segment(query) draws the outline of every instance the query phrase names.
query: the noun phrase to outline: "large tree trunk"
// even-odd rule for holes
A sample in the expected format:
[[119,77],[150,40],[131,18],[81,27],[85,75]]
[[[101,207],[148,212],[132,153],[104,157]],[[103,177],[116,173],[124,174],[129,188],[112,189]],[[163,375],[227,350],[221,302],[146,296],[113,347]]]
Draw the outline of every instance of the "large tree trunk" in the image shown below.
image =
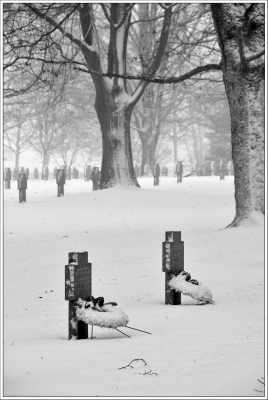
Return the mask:
[[234,220],[229,226],[236,226],[250,217],[252,211],[259,211],[264,213],[264,128],[264,64],[262,54],[264,47],[264,23],[259,8],[260,4],[211,4],[213,18],[218,34],[218,38],[222,53],[222,68],[226,92],[230,108],[231,122],[232,153],[234,168],[234,176],[236,211]]
[[100,187],[101,189],[115,186],[119,184],[124,185],[134,185],[139,187],[133,166],[130,132],[130,124],[132,107],[122,105],[122,107],[118,107],[118,98],[102,104],[96,102],[95,105],[96,110],[101,127],[102,134],[103,152],[101,171],[102,171],[101,176]]

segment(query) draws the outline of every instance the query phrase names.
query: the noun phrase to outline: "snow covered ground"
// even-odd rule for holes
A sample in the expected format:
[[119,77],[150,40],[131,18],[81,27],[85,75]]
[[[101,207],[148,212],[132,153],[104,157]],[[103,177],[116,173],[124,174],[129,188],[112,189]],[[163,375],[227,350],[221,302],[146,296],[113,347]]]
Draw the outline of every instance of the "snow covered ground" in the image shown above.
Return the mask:
[[[264,396],[264,386],[257,380],[265,377],[264,296],[264,218],[258,215],[246,226],[230,229],[223,229],[233,220],[235,210],[233,176],[220,181],[218,177],[187,177],[179,185],[173,177],[161,177],[159,186],[153,187],[153,178],[138,178],[143,190],[118,188],[92,192],[92,183],[81,180],[66,181],[64,197],[58,199],[56,181],[28,181],[27,202],[19,205],[16,184],[13,180],[10,189],[4,189],[4,353],[3,394],[8,397],[85,396],[89,397],[118,396],[166,396],[187,397],[202,396],[251,397]],[[64,269],[68,261],[68,253],[88,251],[88,259],[92,264],[93,296],[104,296],[105,301],[116,301],[129,318],[129,326],[148,331],[151,335],[125,328],[121,328],[131,339],[113,330],[94,328],[95,340],[67,340],[68,328],[68,303],[65,299]],[[182,306],[164,305],[164,285],[165,275],[162,271],[162,243],[165,239],[165,231],[181,231],[185,254],[185,270],[211,290],[215,304],[197,305],[197,301],[188,296],[182,296]],[[134,359],[144,359],[147,365],[142,361],[134,361],[131,366],[124,369]]]

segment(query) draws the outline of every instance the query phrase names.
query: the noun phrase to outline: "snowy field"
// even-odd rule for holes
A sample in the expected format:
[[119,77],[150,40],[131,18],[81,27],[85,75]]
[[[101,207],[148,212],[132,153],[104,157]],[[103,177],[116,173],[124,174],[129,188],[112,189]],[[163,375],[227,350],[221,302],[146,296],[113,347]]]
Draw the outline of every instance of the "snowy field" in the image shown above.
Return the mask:
[[[264,218],[258,215],[246,226],[230,229],[223,229],[233,220],[235,210],[233,177],[227,177],[221,182],[218,177],[187,177],[179,185],[173,177],[161,177],[159,186],[153,187],[153,178],[138,178],[143,190],[118,188],[92,192],[92,183],[81,180],[66,181],[64,197],[58,199],[56,181],[28,181],[27,202],[19,205],[16,182],[11,181],[11,189],[4,189],[4,385],[3,395],[7,397],[85,396],[89,397],[120,396],[162,396],[189,397],[202,396],[251,397],[264,396],[264,387],[258,380],[264,377]],[[116,301],[129,318],[129,326],[148,331],[151,335],[125,328],[120,328],[129,338],[113,330],[94,328],[95,340],[67,340],[68,328],[68,303],[65,299],[64,269],[68,261],[68,252],[88,252],[88,259],[92,264],[93,296],[104,296],[105,301]],[[182,306],[164,305],[164,287],[165,275],[162,271],[162,246],[166,231],[181,231],[185,254],[185,270],[210,289],[213,294],[214,304],[200,305],[188,296],[182,296]],[[147,365],[141,361],[132,363],[133,368],[121,369],[134,359],[144,359]]]

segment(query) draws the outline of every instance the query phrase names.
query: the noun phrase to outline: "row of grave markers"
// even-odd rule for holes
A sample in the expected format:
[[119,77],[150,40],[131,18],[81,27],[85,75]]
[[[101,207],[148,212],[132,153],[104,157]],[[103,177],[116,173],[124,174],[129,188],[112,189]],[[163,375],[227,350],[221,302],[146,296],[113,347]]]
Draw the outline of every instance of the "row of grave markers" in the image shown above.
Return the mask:
[[218,164],[214,161],[211,161],[210,166],[207,162],[207,164],[201,164],[198,162],[193,163],[191,167],[191,171],[192,175],[197,176],[201,175],[210,176],[220,176],[220,180],[225,178],[224,177],[227,175],[234,175],[234,170],[233,163],[234,162],[230,161],[226,164],[225,160],[221,159]]
[[[17,181],[17,185],[19,192],[19,202],[26,202],[26,195],[27,183],[28,179],[25,172],[18,173]],[[65,170],[63,169],[59,169],[55,172],[56,182],[58,186],[57,189],[57,196],[59,197],[64,196],[64,187],[66,180]],[[93,190],[99,190],[100,172],[98,167],[94,167],[91,176],[93,183]],[[10,189],[11,174],[10,168],[5,168],[4,174],[5,186],[6,189]]]
[[[29,178],[30,172],[28,168],[23,168],[18,169],[15,168],[10,171],[10,168],[5,169],[9,171],[6,177],[4,173],[4,179],[8,181],[14,180],[18,180],[19,173],[25,173],[28,180]],[[224,176],[227,175],[228,170],[228,175],[233,175],[233,162],[229,161],[227,165],[227,170],[224,160],[221,160],[219,164],[219,171],[220,179],[224,179]],[[98,167],[92,167],[89,165],[84,168],[84,180],[87,181],[91,180],[95,181],[94,176],[92,180],[92,175],[96,174],[100,176],[100,171]],[[79,170],[75,167],[71,168],[71,167],[64,166],[60,168],[64,169],[65,175],[68,180],[75,179],[79,179]],[[164,176],[168,176],[168,167],[164,166],[160,167],[159,163],[156,163],[153,172],[153,176],[157,177]],[[33,173],[33,179],[39,179],[39,174],[42,180],[48,180],[50,173],[48,167],[45,167],[42,174],[39,173],[38,168],[34,168]],[[175,166],[174,175],[177,176],[177,182],[182,182],[183,165],[182,161],[178,161]],[[192,175],[198,175],[199,173],[200,167],[198,162],[195,162],[192,166]],[[216,166],[215,161],[211,161],[210,170],[211,175],[217,175]],[[140,175],[140,166],[136,164],[134,169],[137,177],[141,176]],[[146,177],[147,175],[148,177],[150,168],[147,164],[144,169]],[[58,168],[56,166],[53,170],[53,177],[56,178]]]
[[[10,175],[8,172],[9,180],[17,180],[20,173],[25,173],[28,180],[30,176],[30,170],[27,168],[21,167],[20,169],[14,168],[13,168],[11,172],[10,168],[5,168],[10,171]],[[33,179],[39,179],[48,180],[50,175],[49,167],[45,167],[42,174],[39,172],[38,168],[34,168],[32,173]],[[75,167],[71,168],[63,167],[61,168],[64,169],[66,178],[70,180],[72,179],[70,178],[79,179],[79,170]],[[56,178],[56,174],[58,169],[56,166],[53,170],[53,178]],[[4,178],[5,180],[5,176],[4,174]]]
[[[92,296],[92,264],[88,262],[88,252],[70,252],[68,255],[68,265],[65,265],[65,300],[69,302],[68,313],[68,339],[88,339],[88,325],[82,321],[78,320],[76,316],[77,301],[79,298],[85,301],[87,297]],[[181,231],[169,231],[165,233],[165,240],[162,244],[162,271],[165,272],[165,305],[181,305],[181,293],[170,288],[169,282],[176,273],[184,269],[184,243],[181,239]]]
[[[97,167],[86,166],[84,172],[84,177],[85,181],[92,180],[93,184],[92,189],[97,191],[100,187],[101,170]],[[20,171],[17,178],[19,193],[19,202],[26,202],[26,196],[27,182],[29,174],[29,170],[24,170],[22,167]],[[67,168],[63,168],[59,169],[55,168],[53,172],[54,177],[56,178],[56,182],[58,186],[58,197],[63,196],[64,194],[64,186],[66,182],[66,174]],[[175,176],[177,176],[177,183],[182,183],[183,173],[183,165],[182,161],[177,161],[175,168]],[[160,179],[160,167],[159,163],[156,163],[153,170],[154,186],[158,186]],[[11,172],[10,168],[5,168],[4,174],[5,186],[6,189],[10,189],[11,176]],[[225,173],[224,163],[220,164],[220,180],[224,179]],[[79,171],[74,167],[73,174],[78,178]],[[47,167],[44,176],[48,179],[49,172]],[[34,176],[38,177],[38,171],[36,167],[34,170]],[[71,170],[69,167],[68,172],[68,179],[70,179]],[[234,173],[230,169],[229,174]]]

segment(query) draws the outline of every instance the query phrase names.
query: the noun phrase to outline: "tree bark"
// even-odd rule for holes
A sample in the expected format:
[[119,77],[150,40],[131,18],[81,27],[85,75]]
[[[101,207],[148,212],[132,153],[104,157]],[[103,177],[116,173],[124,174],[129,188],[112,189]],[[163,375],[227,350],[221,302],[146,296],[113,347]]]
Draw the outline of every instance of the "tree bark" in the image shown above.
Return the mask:
[[132,108],[131,106],[118,108],[118,98],[115,98],[101,104],[96,102],[95,107],[100,122],[102,134],[103,151],[101,171],[100,189],[112,187],[118,184],[127,185],[134,185],[139,187],[134,170],[132,156],[130,132],[130,123]]
[[254,54],[261,54],[261,50],[264,46],[264,21],[259,9],[260,4],[253,5],[236,3],[236,4],[230,3],[226,4],[211,4],[212,15],[218,35],[218,39],[222,54],[222,68],[226,93],[230,107],[232,154],[234,169],[234,176],[236,211],[235,217],[229,227],[236,227],[251,216],[252,211],[259,211],[264,213],[264,153],[265,146],[264,139],[264,121],[265,117],[264,110],[264,64],[262,55],[254,59]]

